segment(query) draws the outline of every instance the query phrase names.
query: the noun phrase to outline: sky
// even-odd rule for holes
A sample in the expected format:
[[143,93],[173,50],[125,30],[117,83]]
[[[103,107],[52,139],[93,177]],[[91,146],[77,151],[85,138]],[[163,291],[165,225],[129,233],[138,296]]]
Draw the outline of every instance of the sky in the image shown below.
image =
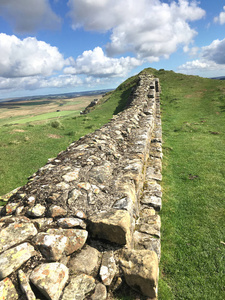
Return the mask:
[[175,71],[181,73],[206,77],[225,76],[225,0],[205,0],[199,1],[177,0],[171,1],[147,0],[0,0],[0,98],[19,97],[23,96],[53,94],[91,90],[115,88],[127,78],[138,73],[145,68],[150,67]]

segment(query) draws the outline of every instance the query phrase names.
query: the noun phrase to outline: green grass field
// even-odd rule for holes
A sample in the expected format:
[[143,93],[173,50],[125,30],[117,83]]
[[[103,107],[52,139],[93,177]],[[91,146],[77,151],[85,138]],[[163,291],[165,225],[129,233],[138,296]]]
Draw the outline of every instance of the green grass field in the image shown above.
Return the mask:
[[[170,71],[147,69],[143,72],[152,73],[159,77],[162,88],[161,103],[163,134],[163,207],[161,212],[162,228],[162,256],[160,264],[159,300],[181,299],[218,300],[225,299],[225,232],[224,228],[225,220],[225,157],[224,153],[225,145],[225,81],[220,81],[205,79],[195,76],[187,76]],[[26,178],[46,163],[47,159],[56,155],[60,151],[65,149],[71,142],[105,124],[110,118],[124,107],[136,77],[128,80],[113,93],[106,98],[109,99],[86,116],[75,116],[64,117],[41,124],[24,124],[0,127],[0,165],[1,195],[20,185],[26,184]]]

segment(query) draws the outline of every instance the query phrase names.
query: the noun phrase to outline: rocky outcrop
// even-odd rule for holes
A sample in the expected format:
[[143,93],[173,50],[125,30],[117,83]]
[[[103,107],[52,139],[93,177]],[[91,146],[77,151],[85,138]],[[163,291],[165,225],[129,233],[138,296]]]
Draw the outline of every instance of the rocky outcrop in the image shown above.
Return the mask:
[[55,300],[84,299],[89,296],[93,299],[107,299],[107,294],[117,287],[123,280],[131,287],[147,297],[157,298],[158,264],[160,257],[160,218],[157,213],[162,207],[161,199],[162,195],[160,184],[161,179],[162,140],[159,101],[159,80],[147,74],[141,74],[136,88],[132,93],[128,108],[114,117],[111,121],[100,129],[72,144],[55,158],[49,159],[48,163],[29,178],[28,183],[14,192],[1,212],[0,226],[0,299],[48,299]]

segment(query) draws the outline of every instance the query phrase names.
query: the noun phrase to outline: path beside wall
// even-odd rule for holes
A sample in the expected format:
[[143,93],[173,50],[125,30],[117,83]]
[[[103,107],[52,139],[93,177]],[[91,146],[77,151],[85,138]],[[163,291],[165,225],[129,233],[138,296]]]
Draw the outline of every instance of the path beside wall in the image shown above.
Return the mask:
[[160,112],[160,91],[159,80],[150,75],[141,74],[136,88],[133,92],[129,107],[117,115],[107,124],[100,129],[71,144],[66,151],[59,153],[57,157],[49,160],[47,164],[30,177],[28,183],[13,194],[1,212],[0,227],[0,299],[48,299],[55,300],[86,299],[106,299],[124,282],[148,298],[157,298],[158,264],[160,257],[160,218],[157,213],[161,208],[161,198],[162,138]]

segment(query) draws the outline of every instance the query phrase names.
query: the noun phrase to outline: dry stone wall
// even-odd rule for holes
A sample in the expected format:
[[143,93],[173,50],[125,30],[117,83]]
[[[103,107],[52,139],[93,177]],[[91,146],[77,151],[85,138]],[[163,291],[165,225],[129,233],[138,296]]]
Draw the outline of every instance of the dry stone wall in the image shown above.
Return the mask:
[[129,107],[117,115],[107,124],[100,129],[73,143],[55,158],[49,159],[48,163],[29,178],[28,183],[13,194],[1,212],[0,227],[0,299],[48,299],[55,300],[86,299],[105,299],[124,282],[148,298],[157,298],[158,272],[158,264],[160,257],[160,217],[157,213],[161,208],[161,180],[162,138],[159,101],[160,88],[158,79],[146,74],[142,74],[132,95]]

